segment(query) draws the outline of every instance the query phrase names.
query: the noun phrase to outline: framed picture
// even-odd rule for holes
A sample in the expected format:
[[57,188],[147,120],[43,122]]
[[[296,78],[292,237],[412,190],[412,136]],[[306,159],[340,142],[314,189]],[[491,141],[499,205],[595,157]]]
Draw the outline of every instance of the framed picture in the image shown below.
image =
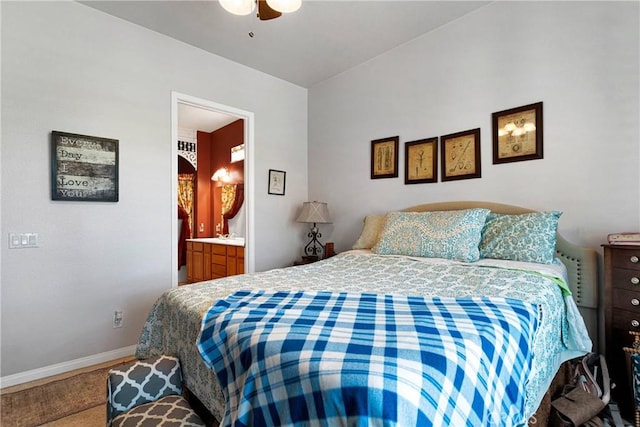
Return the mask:
[[371,179],[388,178],[398,177],[398,155],[399,137],[395,136],[371,141]]
[[52,131],[51,146],[51,158],[52,162],[51,173],[51,200],[68,201],[85,201],[118,202],[118,140],[62,132]]
[[286,173],[285,171],[276,170],[270,169],[269,172],[268,190],[268,194],[279,195],[285,195]]
[[492,114],[493,132],[493,164],[539,159],[543,159],[543,131],[542,102],[537,103],[498,112]]
[[441,137],[441,149],[442,181],[446,181],[475,178],[481,178],[480,138],[480,128],[465,131],[447,135]]
[[405,143],[405,184],[430,183],[437,182],[437,149],[438,137],[431,138],[413,141]]

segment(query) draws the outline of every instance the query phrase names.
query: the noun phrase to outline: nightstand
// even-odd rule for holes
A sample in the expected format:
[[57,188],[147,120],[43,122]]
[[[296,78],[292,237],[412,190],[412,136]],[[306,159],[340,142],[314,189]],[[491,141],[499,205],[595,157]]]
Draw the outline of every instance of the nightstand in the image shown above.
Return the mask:
[[314,263],[314,262],[319,261],[319,257],[317,256],[303,256],[301,260],[297,260],[294,262],[294,266],[303,265]]
[[629,417],[633,414],[632,408],[633,392],[630,387],[629,374],[626,368],[626,359],[623,347],[630,347],[632,340],[629,331],[640,331],[640,246],[624,245],[603,245],[604,251],[604,301],[606,352],[606,357],[612,379],[616,384],[616,388],[612,391],[614,401],[619,402],[623,415]]

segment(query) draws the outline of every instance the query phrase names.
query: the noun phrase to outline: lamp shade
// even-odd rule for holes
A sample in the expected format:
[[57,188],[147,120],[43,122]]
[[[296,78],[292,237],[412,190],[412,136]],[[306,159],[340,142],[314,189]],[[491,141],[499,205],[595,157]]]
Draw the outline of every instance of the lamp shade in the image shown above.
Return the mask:
[[219,0],[220,4],[224,9],[233,14],[238,15],[248,15],[254,10],[255,6],[255,0]]
[[331,223],[332,221],[330,217],[329,212],[327,207],[327,203],[314,201],[312,202],[304,202],[303,205],[302,210],[296,220],[297,222],[314,223]]

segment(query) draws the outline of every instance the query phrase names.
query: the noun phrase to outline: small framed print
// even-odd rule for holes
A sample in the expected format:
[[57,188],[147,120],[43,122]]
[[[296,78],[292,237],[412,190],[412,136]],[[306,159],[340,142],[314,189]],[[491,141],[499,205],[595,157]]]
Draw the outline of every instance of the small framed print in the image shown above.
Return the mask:
[[285,171],[276,170],[270,169],[269,171],[268,190],[268,194],[279,195],[285,195],[286,173]]
[[398,155],[399,137],[395,136],[371,141],[371,179],[388,178],[398,177]]
[[539,159],[543,159],[543,131],[542,102],[515,108],[498,112],[492,114],[493,132],[493,164]]
[[480,138],[480,128],[479,128],[446,135],[441,137],[441,161],[442,171],[441,175],[442,181],[446,181],[475,178],[481,178]]
[[405,143],[405,184],[430,183],[437,182],[437,150],[438,137],[431,138],[413,141]]

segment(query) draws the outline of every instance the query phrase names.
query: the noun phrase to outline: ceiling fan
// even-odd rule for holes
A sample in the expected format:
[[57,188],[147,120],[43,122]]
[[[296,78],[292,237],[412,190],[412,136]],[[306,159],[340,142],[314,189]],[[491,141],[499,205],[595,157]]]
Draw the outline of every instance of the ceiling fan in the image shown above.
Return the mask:
[[253,12],[257,4],[257,15],[260,20],[270,20],[278,17],[285,13],[294,12],[300,8],[302,0],[219,0],[222,7],[230,13],[238,15],[247,15]]

